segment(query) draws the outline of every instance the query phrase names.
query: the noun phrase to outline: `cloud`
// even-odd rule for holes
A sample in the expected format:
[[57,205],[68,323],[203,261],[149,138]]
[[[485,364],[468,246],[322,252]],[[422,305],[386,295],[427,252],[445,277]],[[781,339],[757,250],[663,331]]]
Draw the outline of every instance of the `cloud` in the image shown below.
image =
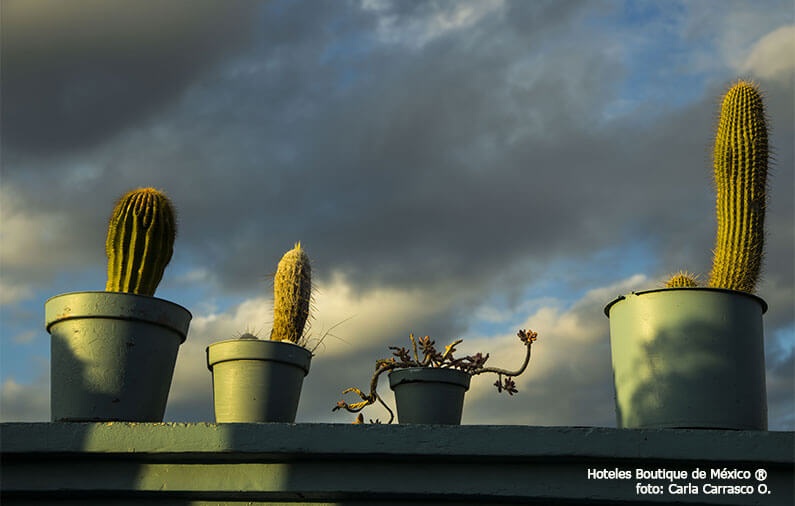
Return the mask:
[[[460,337],[465,341],[458,347],[460,355],[490,353],[489,365],[510,368],[518,366],[524,351],[515,334],[518,328],[529,328],[539,332],[539,340],[533,348],[533,356],[527,372],[516,379],[520,394],[513,398],[497,395],[493,385],[495,377],[488,375],[474,378],[467,394],[463,423],[563,425],[614,425],[609,347],[608,322],[602,311],[603,306],[616,296],[648,280],[642,276],[632,276],[621,282],[590,291],[569,309],[564,309],[560,301],[544,305],[529,316],[518,315],[508,334],[480,335],[466,328],[463,332],[417,332],[423,326],[415,326],[415,335],[429,335],[440,345],[445,345]],[[342,398],[341,389],[354,386],[367,390],[376,359],[390,356],[387,347],[408,345],[408,335],[399,332],[380,340],[379,347],[365,351],[346,349],[347,353],[333,356],[326,362],[321,355],[316,362],[324,366],[310,372],[301,402],[302,420],[346,422],[354,418],[350,414],[329,412],[335,402]],[[365,413],[365,418],[386,421],[388,414],[379,406],[372,406]],[[385,376],[380,381],[379,393],[394,408],[393,396]],[[444,317],[435,320],[444,322]]]
[[376,33],[380,41],[385,43],[405,45],[414,49],[420,49],[431,41],[450,32],[469,28],[491,12],[504,10],[505,0],[473,0],[414,4],[414,5],[386,0],[361,0],[362,10],[374,12],[377,16],[377,24]]
[[206,66],[238,47],[246,38],[251,28],[244,23],[253,13],[257,3],[239,1],[219,3],[211,0],[176,0],[152,3],[130,2],[106,2],[102,0],[77,0],[66,3],[55,0],[8,0],[3,2],[2,31],[2,64],[4,101],[2,115],[4,148],[24,148],[38,154],[79,148],[106,139],[130,123],[151,114],[181,91]]
[[17,284],[10,284],[0,280],[0,304],[4,305],[11,304],[29,299],[33,296],[33,290],[31,285]]
[[[469,6],[453,2],[420,9],[389,3],[379,11],[355,10],[332,34],[319,29],[336,18],[334,12],[291,2],[282,21],[296,30],[278,29],[272,15],[261,38],[246,52],[203,73],[163,115],[129,129],[84,154],[66,158],[50,199],[32,200],[54,216],[66,209],[82,224],[70,246],[79,257],[99,263],[104,218],[117,194],[139,184],[152,184],[169,190],[179,212],[181,226],[175,256],[186,251],[184,272],[209,265],[220,293],[253,295],[284,249],[297,240],[306,241],[326,280],[332,271],[343,272],[356,287],[368,290],[383,284],[407,289],[467,277],[468,285],[488,291],[512,268],[517,285],[531,279],[546,263],[619,245],[634,233],[659,242],[662,254],[677,258],[667,270],[676,270],[683,259],[712,248],[708,221],[691,218],[711,215],[708,155],[717,85],[686,108],[669,111],[651,103],[605,122],[605,111],[620,97],[627,64],[620,53],[603,54],[602,47],[620,43],[582,18],[601,15],[584,3],[510,3],[463,16],[467,30],[451,28],[416,51],[366,38],[383,14],[426,23]],[[39,174],[51,173],[59,164],[29,161],[8,166],[19,193],[33,199],[37,190],[16,176],[24,167]],[[80,199],[88,191],[102,198]]]
[[[441,299],[443,290],[424,292],[381,289],[365,293],[355,292],[351,284],[341,274],[335,274],[330,283],[324,283],[315,290],[308,346],[315,348],[310,377],[306,379],[305,403],[319,405],[310,410],[311,415],[329,419],[330,408],[345,385],[345,378],[352,380],[358,379],[350,371],[366,372],[371,369],[374,355],[385,353],[388,345],[398,340],[406,339],[410,332],[435,333],[441,326],[450,327],[450,301]],[[216,341],[235,338],[247,332],[268,340],[272,321],[272,297],[258,297],[246,300],[223,312],[195,315],[190,327],[189,337],[180,349],[171,392],[167,418],[175,420],[212,420],[211,376],[206,366],[205,347]]]
[[85,254],[81,249],[82,244],[75,240],[84,228],[77,226],[78,220],[71,220],[69,215],[54,209],[35,205],[35,198],[27,199],[24,192],[20,192],[13,183],[6,181],[0,188],[0,213],[2,213],[2,228],[0,232],[0,265],[2,265],[2,303],[11,303],[31,298],[34,285],[46,281],[51,281],[55,272],[60,269],[80,268],[87,259],[94,259],[103,253],[98,240],[98,254]]
[[249,331],[263,337],[263,327],[270,318],[268,311],[271,306],[267,299],[250,299],[227,312],[202,315],[195,315],[191,322],[188,338],[180,347],[171,388],[166,418],[173,421],[175,415],[177,420],[212,421],[212,387],[211,376],[206,364],[206,346],[216,341],[235,338]]
[[12,338],[15,343],[20,344],[27,344],[32,342],[39,336],[39,332],[31,330],[29,330],[16,335]]
[[751,74],[763,79],[780,81],[784,83],[792,82],[795,65],[795,61],[792,56],[795,52],[795,25],[788,25],[777,29],[761,38],[751,49],[748,56],[739,68],[742,72]]
[[0,389],[0,422],[21,422],[50,421],[49,377],[41,377],[32,383],[20,383],[12,378],[5,378]]
[[[782,339],[777,348],[771,350],[770,339],[768,339],[766,366],[767,371],[766,380],[768,407],[768,421],[770,429],[779,430],[793,430],[795,426],[795,388],[792,383],[795,375],[795,340],[791,339],[795,336],[795,328],[791,327],[787,331],[789,335],[788,343]],[[772,361],[771,356],[775,357]]]
[[[547,305],[514,325],[515,329],[523,328],[538,331],[539,339],[533,346],[533,354],[527,372],[515,379],[519,393],[512,397],[497,393],[493,383],[496,378],[492,375],[474,378],[467,398],[463,423],[490,424],[614,426],[615,420],[609,338],[609,322],[602,310],[611,299],[651,282],[645,276],[635,275],[612,285],[591,290],[567,309],[559,303]],[[465,340],[462,352],[469,354],[476,351],[490,352],[489,365],[514,369],[520,355],[520,345],[514,331],[509,334]]]
[[[169,167],[175,172],[192,171],[191,181],[167,181],[175,190],[175,200],[187,217],[181,238],[196,247],[204,262],[216,265],[225,290],[253,290],[254,275],[268,272],[270,262],[246,252],[264,251],[271,255],[297,239],[304,239],[324,265],[343,271],[354,283],[373,286],[383,282],[409,286],[422,280],[443,280],[466,274],[484,279],[494,276],[496,270],[534,254],[541,262],[588,241],[591,249],[613,239],[590,220],[600,214],[604,223],[619,221],[610,231],[622,229],[618,202],[605,202],[605,173],[587,168],[592,160],[622,157],[607,140],[627,135],[626,144],[649,144],[617,125],[615,131],[594,133],[586,125],[602,116],[597,104],[611,83],[613,66],[597,54],[579,54],[566,44],[541,56],[521,51],[537,37],[524,31],[498,30],[485,19],[470,36],[484,43],[468,48],[447,40],[429,45],[423,54],[390,53],[388,60],[366,57],[351,71],[368,77],[349,92],[317,94],[311,83],[325,82],[330,89],[344,69],[313,66],[298,58],[281,62],[280,72],[301,77],[289,91],[280,89],[279,102],[270,99],[274,76],[264,70],[243,81],[223,81],[228,92],[247,104],[263,100],[261,111],[225,101],[216,109],[211,95],[199,94],[188,100],[171,125],[162,127],[182,140],[163,144],[144,133],[130,146],[148,143],[150,160],[138,172],[163,180],[156,167]],[[642,162],[629,155],[610,164],[613,181]],[[227,122],[224,133],[195,115],[200,105]],[[630,206],[635,193],[621,190],[632,180],[624,178],[614,196]],[[214,198],[225,203],[223,216],[201,194],[212,187]],[[594,211],[586,218],[565,202],[575,202]],[[206,236],[228,235],[222,246],[207,244]],[[529,60],[536,65],[527,81],[520,79]],[[236,215],[236,226],[230,230],[224,217]],[[575,172],[582,181],[575,186],[568,181]],[[292,103],[309,112],[296,116]],[[677,141],[689,143],[676,128]],[[300,149],[304,141],[314,146],[312,150]],[[117,172],[123,179],[133,166]],[[263,60],[272,56],[264,47]]]
[[[708,273],[715,229],[710,157],[717,98],[756,49],[760,53],[749,73],[774,69],[770,36],[792,9],[788,2],[766,2],[766,8],[731,1],[721,11],[695,2],[664,10],[582,2],[351,2],[342,8],[331,2],[224,3],[190,2],[196,13],[183,16],[184,2],[168,2],[142,11],[140,2],[117,2],[119,11],[83,0],[74,14],[51,10],[37,19],[28,4],[10,1],[12,30],[3,29],[4,106],[2,212],[2,282],[17,336],[38,325],[42,301],[67,281],[101,288],[105,223],[116,197],[133,186],[150,185],[166,189],[177,207],[180,228],[173,258],[158,292],[186,303],[197,317],[180,353],[169,416],[207,417],[209,371],[203,368],[205,345],[247,330],[269,330],[267,277],[284,251],[300,239],[313,260],[319,292],[318,333],[348,318],[319,349],[306,385],[304,418],[325,420],[341,389],[369,377],[373,360],[411,332],[449,337],[503,336],[505,349],[513,349],[513,333],[502,325],[524,323],[528,313],[562,325],[564,340],[587,334],[598,354],[577,358],[601,369],[604,355],[589,325],[605,325],[600,313],[572,312],[572,305],[588,291],[641,272],[652,281],[679,269]],[[757,76],[765,89],[777,162],[771,176],[766,277],[759,293],[772,303],[766,321],[772,334],[792,322],[793,259],[792,86],[775,73]],[[538,345],[539,358],[554,351],[562,383],[582,372],[546,341]],[[577,419],[575,402],[537,397],[563,411]],[[32,37],[57,17],[50,39]],[[567,418],[550,410],[544,424]],[[594,403],[577,396],[586,413]],[[606,395],[601,382],[592,397]],[[83,26],[93,16],[104,22]],[[588,393],[584,381],[571,384]]]
[[787,0],[770,0],[753,4],[740,0],[730,0],[723,3],[724,10],[721,15],[717,15],[710,5],[696,2],[686,4],[688,15],[688,27],[691,37],[701,36],[709,41],[719,62],[735,70],[745,61],[757,40],[775,28],[792,22],[792,4]]

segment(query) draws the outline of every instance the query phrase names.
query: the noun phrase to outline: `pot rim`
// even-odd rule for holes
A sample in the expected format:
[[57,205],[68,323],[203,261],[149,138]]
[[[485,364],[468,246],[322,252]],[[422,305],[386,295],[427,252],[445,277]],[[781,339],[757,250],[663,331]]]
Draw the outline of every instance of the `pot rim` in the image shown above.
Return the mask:
[[212,371],[215,365],[223,362],[239,360],[251,360],[274,361],[300,367],[307,375],[311,362],[312,354],[307,348],[289,341],[279,341],[267,339],[246,339],[232,338],[214,342],[206,347],[206,362],[208,370]]
[[[391,389],[401,384],[417,382],[427,382],[448,383],[463,387],[468,391],[472,375],[471,373],[455,368],[441,367],[408,367],[391,370],[388,374]],[[432,378],[425,378],[417,377],[425,375],[437,376]]]
[[[168,328],[175,331],[180,335],[182,344],[186,340],[190,322],[193,315],[188,309],[172,301],[152,296],[123,292],[96,290],[92,291],[79,291],[62,293],[48,298],[45,302],[45,327],[48,333],[53,324],[72,319],[103,318],[141,321]],[[164,306],[172,311],[160,309],[157,313],[157,317],[152,318],[143,316],[141,312],[100,310],[80,298],[91,299],[92,297],[98,299],[119,299],[138,300],[143,306]],[[77,297],[73,303],[63,308],[55,308],[59,299],[65,299],[70,297]]]
[[709,287],[675,287],[671,288],[663,287],[659,288],[637,291],[633,291],[625,295],[620,295],[607,304],[604,308],[604,313],[609,319],[610,315],[609,312],[613,305],[625,299],[629,296],[639,296],[651,293],[679,291],[700,292],[710,292],[731,294],[748,297],[757,301],[761,306],[763,315],[767,311],[768,307],[766,301],[757,295],[742,291],[723,288]]

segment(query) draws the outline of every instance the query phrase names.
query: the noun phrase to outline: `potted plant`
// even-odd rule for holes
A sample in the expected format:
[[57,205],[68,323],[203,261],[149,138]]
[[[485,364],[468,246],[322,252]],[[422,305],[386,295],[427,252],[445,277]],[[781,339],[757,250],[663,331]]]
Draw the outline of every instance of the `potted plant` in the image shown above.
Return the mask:
[[759,276],[763,254],[768,154],[766,119],[761,94],[754,84],[739,80],[723,97],[714,146],[713,160],[717,199],[717,234],[712,268],[707,287],[698,287],[698,277],[683,271],[668,279],[665,288],[632,293],[613,300],[604,310],[610,321],[610,337],[618,426],[630,428],[668,427],[766,430],[767,424],[764,348],[762,317],[768,305],[754,293]]
[[280,259],[274,279],[274,321],[269,340],[259,339],[248,332],[239,338],[220,341],[210,344],[207,348],[207,365],[212,374],[213,384],[214,410],[216,422],[294,422],[296,416],[303,380],[309,371],[313,351],[306,347],[306,325],[310,310],[311,288],[311,267],[309,258],[299,242]]
[[164,194],[153,188],[141,188],[125,193],[117,203],[110,218],[106,243],[108,262],[108,277],[105,291],[72,292],[53,297],[45,302],[46,329],[51,335],[51,417],[53,421],[98,421],[115,420],[162,423],[179,345],[186,339],[191,316],[188,310],[176,304],[153,296],[172,255],[176,226],[172,204]]
[[436,349],[434,341],[428,336],[418,339],[410,335],[411,351],[403,347],[389,346],[394,355],[387,359],[377,359],[375,372],[370,383],[370,391],[366,394],[356,387],[345,389],[342,395],[354,391],[362,400],[351,405],[341,399],[332,411],[343,409],[352,413],[359,413],[356,423],[363,423],[361,410],[377,401],[385,407],[390,417],[387,423],[393,423],[394,413],[376,391],[380,375],[388,371],[390,388],[394,391],[399,423],[408,424],[460,424],[463,410],[464,394],[468,390],[472,376],[487,373],[497,374],[498,378],[494,384],[499,392],[507,392],[510,396],[517,392],[513,378],[523,373],[529,364],[532,344],[537,338],[537,332],[520,330],[517,335],[526,348],[524,362],[518,370],[514,371],[484,366],[490,355],[477,354],[460,358],[454,358],[455,347],[463,341],[456,340],[440,352]]

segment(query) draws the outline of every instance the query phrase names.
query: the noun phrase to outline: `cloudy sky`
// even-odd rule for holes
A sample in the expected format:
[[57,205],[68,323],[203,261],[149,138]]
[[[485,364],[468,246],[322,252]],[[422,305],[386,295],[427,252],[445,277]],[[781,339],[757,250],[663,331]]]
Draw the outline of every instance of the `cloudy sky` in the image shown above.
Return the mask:
[[793,256],[793,86],[795,31],[792,1],[665,2],[472,0],[403,2],[390,0],[230,2],[207,1],[2,0],[2,178],[0,182],[0,420],[49,420],[49,337],[43,326],[44,300],[62,292],[104,289],[106,220],[118,195],[138,186],[154,186],[168,192],[178,210],[180,227],[174,255],[156,295],[187,307],[194,314],[188,338],[180,350],[166,416],[167,421],[212,421],[211,377],[203,361],[207,344],[251,331],[267,337],[271,321],[271,275],[280,256],[300,239],[312,259],[315,278],[314,336],[331,331],[317,350],[302,396],[298,421],[350,423],[354,415],[330,412],[344,387],[367,385],[376,358],[385,357],[388,344],[405,345],[409,334],[430,335],[440,343],[463,337],[462,352],[490,352],[492,365],[513,366],[522,353],[515,330],[529,327],[539,332],[529,372],[517,379],[518,396],[497,396],[490,377],[476,377],[467,398],[463,423],[615,426],[607,319],[601,309],[620,293],[658,287],[666,275],[680,269],[708,273],[715,228],[710,158],[720,95],[739,76],[757,81],[766,94],[775,159],[770,181],[765,274],[758,292],[770,305],[765,324],[770,429],[795,430],[795,326]]

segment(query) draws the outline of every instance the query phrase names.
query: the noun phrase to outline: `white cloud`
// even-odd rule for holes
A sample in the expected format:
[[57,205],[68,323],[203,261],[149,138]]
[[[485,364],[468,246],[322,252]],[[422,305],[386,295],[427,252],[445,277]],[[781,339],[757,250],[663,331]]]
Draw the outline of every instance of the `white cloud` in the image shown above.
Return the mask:
[[451,8],[437,8],[423,16],[418,16],[410,18],[402,18],[390,12],[391,2],[384,0],[362,0],[362,8],[379,14],[379,19],[377,32],[380,40],[385,43],[405,45],[418,50],[429,42],[450,32],[469,28],[490,13],[503,8],[505,0],[460,0],[449,4]]
[[18,383],[14,378],[7,378],[3,383],[0,392],[0,422],[13,422],[49,421],[50,415],[49,382],[48,378],[42,377],[32,383]]
[[30,258],[46,244],[48,240],[53,240],[58,234],[61,224],[57,215],[51,214],[39,214],[24,203],[17,192],[9,185],[4,184],[0,189],[0,213],[3,217],[3,227],[0,231],[0,262],[5,266],[15,267],[30,262]]
[[187,339],[180,347],[169,397],[169,408],[178,408],[182,404],[194,406],[198,403],[211,406],[211,376],[206,364],[206,355],[205,348],[212,342],[239,337],[243,333],[249,332],[262,337],[267,337],[265,325],[269,318],[270,300],[263,298],[248,299],[225,313],[213,313],[205,315],[195,315],[191,322]]
[[761,38],[754,44],[745,60],[739,67],[740,71],[751,74],[762,79],[775,80],[786,83],[792,80],[795,69],[795,25],[789,25],[777,29]]
[[[602,310],[606,304],[619,295],[648,284],[649,280],[644,275],[636,275],[611,285],[590,291],[568,309],[562,309],[560,301],[548,300],[546,305],[527,317],[522,317],[506,332],[491,336],[465,338],[458,348],[458,357],[479,352],[490,354],[489,365],[513,370],[521,364],[524,349],[515,332],[520,328],[529,328],[539,332],[539,339],[533,347],[533,355],[527,371],[515,380],[520,393],[512,397],[497,393],[493,384],[497,377],[491,374],[474,377],[466,397],[463,424],[513,424],[614,426],[614,411],[610,359],[608,321]],[[342,387],[353,386],[365,388],[370,379],[374,359],[388,354],[385,347],[382,354],[366,358],[350,356],[333,357],[337,364],[322,364],[337,373],[331,381]],[[382,376],[378,393],[394,408],[394,400],[386,378]],[[365,412],[365,418],[386,420],[388,414],[379,406],[373,406]],[[438,346],[444,346],[454,339],[433,335]],[[353,415],[339,414],[326,420],[347,421]],[[334,398],[311,396],[311,403],[323,398],[331,408]],[[405,345],[409,340],[403,339],[386,343],[393,345]],[[358,372],[354,376],[347,372],[354,367]],[[350,384],[344,382],[346,378],[354,378]]]
[[215,283],[216,276],[212,273],[210,269],[204,268],[196,268],[176,276],[175,282],[189,284],[202,284]]
[[[755,41],[772,27],[780,24],[783,13],[788,11],[778,8],[761,8],[755,3],[741,2],[727,2],[727,9],[720,15],[716,16],[715,10],[708,4],[694,4],[690,9],[701,14],[701,18],[693,18],[694,29],[699,23],[711,25],[718,49],[724,62],[734,69],[744,61]],[[769,6],[773,7],[777,2],[770,2]],[[717,19],[713,24],[710,19]],[[791,15],[791,5],[788,9]]]
[[489,365],[509,369],[520,365],[523,351],[515,331],[520,328],[531,329],[539,333],[538,341],[533,345],[531,362],[526,372],[515,379],[519,393],[511,397],[505,394],[498,394],[493,384],[496,378],[493,374],[474,378],[466,401],[463,423],[614,426],[614,412],[609,344],[609,322],[603,312],[603,307],[617,296],[648,284],[649,279],[642,275],[635,275],[617,283],[589,291],[570,308],[564,309],[558,304],[549,304],[515,325],[509,333],[464,341],[461,351],[468,354],[477,352],[490,353]]
[[453,301],[451,297],[445,297],[445,288],[425,290],[402,290],[385,288],[373,290],[361,295],[354,292],[352,287],[341,274],[335,274],[327,287],[322,287],[315,296],[315,309],[316,317],[312,325],[313,334],[318,337],[325,331],[338,324],[331,332],[340,339],[331,338],[324,340],[324,346],[319,351],[324,357],[332,355],[349,353],[353,350],[380,345],[398,338],[407,337],[410,332],[423,332],[418,328],[411,327],[445,312]]
[[19,283],[9,283],[1,279],[0,280],[0,304],[11,304],[23,301],[33,297],[33,290],[30,285]]
[[82,264],[86,259],[80,253],[80,244],[75,244],[72,235],[75,225],[65,213],[39,211],[35,205],[21,198],[22,193],[17,191],[10,183],[4,183],[0,188],[0,214],[2,218],[0,233],[0,262],[3,274],[1,299],[3,303],[17,302],[30,297],[32,288],[27,282],[20,282],[19,279],[51,279],[53,270],[72,267]]
[[[343,276],[338,274],[325,286],[319,288],[314,294],[313,313],[316,315],[311,324],[309,347],[314,346],[325,332],[330,332],[316,350],[307,383],[324,387],[325,391],[320,397],[311,392],[304,392],[304,398],[322,405],[318,411],[327,412],[324,406],[335,403],[334,395],[347,386],[341,370],[350,370],[352,365],[364,365],[364,371],[371,369],[376,356],[372,355],[374,348],[387,355],[387,345],[407,337],[411,329],[409,322],[416,324],[433,318],[444,311],[451,299],[442,297],[440,293],[379,289],[360,295],[354,292]],[[237,337],[243,333],[250,332],[266,340],[269,336],[272,319],[272,298],[260,297],[247,300],[225,312],[193,316],[187,340],[180,348],[169,400],[167,419],[177,419],[189,408],[196,417],[196,406],[212,406],[211,375],[206,366],[206,347],[213,342]],[[369,380],[362,376],[363,383]]]
[[15,335],[12,339],[15,343],[20,344],[27,344],[33,342],[37,337],[41,335],[40,332],[32,330],[28,330]]

